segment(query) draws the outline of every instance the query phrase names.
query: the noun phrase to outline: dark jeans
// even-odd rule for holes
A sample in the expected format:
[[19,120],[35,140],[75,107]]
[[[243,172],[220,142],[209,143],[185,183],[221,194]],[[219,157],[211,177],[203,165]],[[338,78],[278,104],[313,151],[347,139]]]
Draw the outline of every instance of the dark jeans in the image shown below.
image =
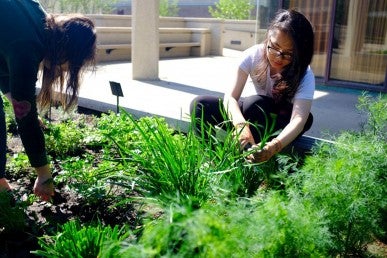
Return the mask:
[[[259,126],[249,126],[256,143],[260,142],[265,130],[265,126],[270,127],[274,121],[275,123],[274,132],[285,127],[290,121],[293,106],[290,102],[274,103],[273,99],[269,97],[260,95],[256,95],[241,99],[238,103],[243,115],[248,122]],[[227,112],[225,112],[223,105],[223,99],[218,97],[210,96],[198,96],[191,102],[190,111],[194,116],[196,123],[197,130],[200,130],[200,120],[202,119],[205,124],[214,126],[220,124],[222,128],[227,125],[232,126],[231,121],[225,121]],[[313,119],[312,115],[310,112],[308,119],[300,136],[312,127]],[[275,121],[271,116],[271,113],[276,115]]]
[[5,176],[6,156],[6,149],[7,151],[6,143],[7,139],[6,124],[4,111],[3,102],[3,101],[0,95],[0,178],[4,178]]

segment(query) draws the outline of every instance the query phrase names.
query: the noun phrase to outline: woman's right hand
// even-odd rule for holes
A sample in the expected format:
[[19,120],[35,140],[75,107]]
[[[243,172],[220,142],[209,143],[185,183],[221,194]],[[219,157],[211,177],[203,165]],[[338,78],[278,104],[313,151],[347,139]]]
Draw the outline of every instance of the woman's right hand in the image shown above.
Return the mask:
[[239,123],[235,125],[235,130],[234,134],[237,138],[238,137],[240,145],[241,145],[241,149],[243,149],[247,146],[250,145],[250,146],[255,144],[253,136],[249,127],[248,123]]

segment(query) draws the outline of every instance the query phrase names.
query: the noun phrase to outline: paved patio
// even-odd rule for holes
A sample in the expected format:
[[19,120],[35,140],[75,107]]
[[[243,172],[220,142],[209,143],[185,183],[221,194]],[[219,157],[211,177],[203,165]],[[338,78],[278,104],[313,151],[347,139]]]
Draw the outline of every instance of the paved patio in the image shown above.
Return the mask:
[[[164,116],[172,126],[185,130],[189,122],[189,106],[192,99],[198,95],[209,95],[222,96],[223,89],[232,83],[235,72],[240,52],[225,49],[223,56],[195,57],[163,60],[159,61],[159,81],[144,81],[132,80],[132,67],[130,62],[103,63],[98,65],[96,72],[85,75],[80,93],[79,106],[104,112],[108,110],[116,110],[117,104],[117,97],[112,94],[109,81],[115,81],[121,84],[124,97],[119,97],[119,105],[137,116],[151,115]],[[361,91],[317,85],[312,111],[315,119],[312,127],[305,135],[319,138],[330,139],[330,135],[336,135],[344,130],[360,130],[361,124],[366,118],[357,111],[356,106]],[[248,95],[253,92],[253,87],[250,81],[243,94]]]

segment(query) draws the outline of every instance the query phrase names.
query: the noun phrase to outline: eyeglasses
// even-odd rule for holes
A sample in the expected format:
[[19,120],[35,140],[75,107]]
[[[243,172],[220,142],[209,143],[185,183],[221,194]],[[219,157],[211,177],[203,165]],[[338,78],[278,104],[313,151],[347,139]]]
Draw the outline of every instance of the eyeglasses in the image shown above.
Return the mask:
[[269,54],[270,54],[276,57],[281,57],[281,59],[286,59],[284,60],[291,61],[293,57],[293,55],[291,53],[283,52],[269,45],[267,47]]

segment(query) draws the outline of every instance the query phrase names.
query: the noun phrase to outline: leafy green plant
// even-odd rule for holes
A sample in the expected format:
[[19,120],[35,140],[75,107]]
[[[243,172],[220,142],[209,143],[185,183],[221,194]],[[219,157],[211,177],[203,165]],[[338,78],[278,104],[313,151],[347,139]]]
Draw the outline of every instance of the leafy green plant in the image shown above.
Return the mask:
[[97,127],[99,135],[101,135],[101,140],[104,144],[103,145],[103,151],[105,158],[117,158],[121,157],[120,150],[117,146],[125,146],[125,149],[130,150],[136,149],[140,138],[138,131],[135,129],[135,125],[132,120],[128,116],[121,113],[117,114],[113,112],[110,112],[106,114],[102,114],[97,123]]
[[[59,114],[64,117],[54,122],[48,122],[44,119],[45,125],[45,140],[48,153],[55,158],[64,158],[67,156],[75,156],[83,154],[86,147],[97,149],[101,148],[104,143],[102,138],[95,127],[97,122],[95,116],[90,116],[91,118],[81,115],[77,115],[77,119],[74,119],[74,114],[70,113],[64,113],[62,110],[63,114]],[[60,113],[60,110],[55,111]]]
[[250,0],[219,0],[219,2],[215,3],[215,7],[214,9],[211,5],[208,9],[212,17],[216,18],[231,19],[244,20],[249,19],[250,15],[250,11],[252,10],[252,6]]
[[167,0],[161,0],[159,4],[159,12],[160,16],[178,17],[179,8],[178,5],[178,0],[171,0],[173,1]]
[[[116,188],[113,186],[120,184],[116,180],[115,174],[116,176],[123,168],[120,163],[114,161],[102,160],[96,161],[94,155],[89,154],[82,157],[71,157],[61,161],[62,169],[55,178],[55,181],[60,184],[63,183],[76,192],[89,204],[98,204],[101,200],[111,198],[119,200],[121,199],[120,195],[123,195],[123,191]],[[117,195],[117,190],[120,193]]]
[[112,245],[112,242],[120,242],[127,238],[129,234],[124,227],[120,229],[116,225],[113,229],[109,226],[104,227],[100,224],[93,226],[91,225],[87,226],[83,226],[77,221],[72,220],[66,223],[62,226],[56,235],[52,236],[44,236],[38,239],[41,249],[31,252],[42,257],[80,257],[85,258],[89,257],[91,258],[100,257],[99,255],[103,250],[105,245]]
[[10,233],[21,232],[25,229],[26,225],[26,218],[23,205],[19,202],[15,202],[13,199],[12,193],[4,191],[0,191],[0,237],[4,232],[5,234]]
[[13,155],[8,157],[7,170],[13,176],[20,176],[22,175],[33,176],[34,174],[30,165],[28,157],[24,152],[14,153]]
[[65,157],[68,155],[77,155],[82,152],[83,148],[82,142],[83,136],[81,131],[78,127],[76,123],[70,120],[70,121],[53,124],[49,124],[47,129],[45,133],[45,137],[47,149],[49,154],[55,157]]

